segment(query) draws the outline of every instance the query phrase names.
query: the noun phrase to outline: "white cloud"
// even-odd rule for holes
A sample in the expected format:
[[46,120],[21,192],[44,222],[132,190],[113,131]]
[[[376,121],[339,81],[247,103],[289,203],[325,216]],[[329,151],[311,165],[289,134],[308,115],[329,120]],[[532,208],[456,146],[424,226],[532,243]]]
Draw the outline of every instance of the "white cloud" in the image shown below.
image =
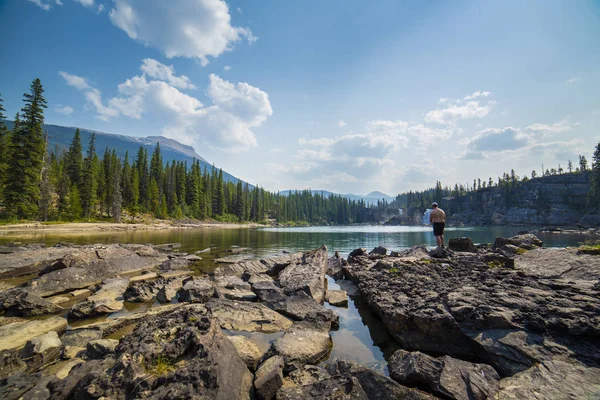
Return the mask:
[[185,143],[235,151],[243,151],[258,145],[256,137],[252,129],[261,126],[273,112],[267,93],[246,83],[231,83],[213,74],[209,76],[209,83],[206,93],[213,103],[206,106],[198,99],[181,92],[175,85],[190,87],[190,82],[174,75],[174,71],[161,64],[157,65],[144,60],[141,68],[144,73],[140,76],[135,76],[118,85],[118,95],[104,102],[100,91],[90,86],[84,78],[61,72],[67,83],[83,92],[89,104],[95,109],[98,118],[105,120],[115,117],[124,116],[135,119],[140,119],[149,114],[163,123],[162,134]]
[[227,71],[231,70],[231,66],[227,65],[222,68],[226,71]]
[[579,83],[581,80],[581,78],[577,77],[573,77],[569,79],[565,82],[568,84],[572,84]]
[[158,0],[115,0],[115,7],[108,13],[113,24],[127,33],[130,38],[160,50],[169,58],[177,57],[196,58],[205,66],[209,63],[208,57],[218,57],[223,53],[231,50],[234,44],[245,38],[252,44],[256,39],[248,28],[236,27],[232,26],[228,6],[223,0],[179,0],[176,7],[168,1]]
[[488,91],[477,91],[469,95],[464,97],[464,100],[472,100],[478,97],[487,97],[492,94]]
[[61,0],[27,0],[29,1],[45,11],[49,11],[52,7],[55,4],[59,6],[62,6],[63,4]]
[[88,83],[86,79],[75,75],[72,75],[63,71],[59,71],[59,75],[65,79],[68,85],[72,86],[79,90],[86,90],[91,89],[91,87]]
[[183,89],[196,89],[196,86],[191,83],[190,79],[186,76],[175,76],[175,72],[174,67],[165,65],[153,59],[148,58],[143,60],[143,63],[141,67],[142,72],[153,78],[165,81],[175,87]]
[[425,121],[429,123],[446,124],[451,124],[463,119],[480,118],[487,116],[490,112],[494,103],[490,102],[486,105],[482,105],[477,101],[470,101],[465,104],[453,104],[443,109],[438,109],[428,112],[425,117]]
[[74,111],[74,109],[72,107],[68,106],[63,106],[59,104],[55,109],[56,112],[66,115],[71,115]]
[[382,120],[375,120],[367,123],[367,131],[391,136],[400,141],[404,141],[412,143],[416,143],[424,147],[427,147],[436,143],[449,139],[454,132],[450,129],[442,129],[432,128],[419,124],[411,124],[407,122],[399,120],[394,121]]
[[549,124],[535,123],[527,127],[527,131],[538,136],[544,137],[558,134],[564,132],[570,131],[572,128],[569,123],[569,120],[566,118],[562,120],[553,124]]
[[341,120],[337,123],[338,127],[342,128],[346,126],[347,125],[345,121]]

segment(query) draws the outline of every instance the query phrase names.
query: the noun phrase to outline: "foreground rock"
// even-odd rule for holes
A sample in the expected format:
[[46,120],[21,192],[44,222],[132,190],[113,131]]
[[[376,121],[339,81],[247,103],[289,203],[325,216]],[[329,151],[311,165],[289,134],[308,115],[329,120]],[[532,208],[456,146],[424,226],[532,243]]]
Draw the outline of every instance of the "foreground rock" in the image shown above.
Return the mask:
[[212,312],[213,316],[219,321],[220,325],[223,329],[251,332],[256,332],[271,333],[283,331],[292,326],[292,321],[262,304],[258,303],[239,302],[228,300],[212,300],[206,305]]
[[304,254],[301,262],[294,263],[286,267],[279,275],[277,281],[287,295],[302,290],[312,297],[319,303],[323,303],[325,292],[325,274],[327,270],[328,259],[328,255],[326,246],[322,246],[321,248]]
[[269,400],[275,397],[277,392],[283,383],[283,377],[284,359],[280,356],[275,356],[268,359],[260,365],[259,369],[256,371],[254,385],[259,398]]
[[116,358],[108,357],[98,361],[91,361],[75,366],[67,378],[52,387],[54,398],[145,398],[162,399],[185,398],[220,399],[249,399],[252,382],[252,376],[231,343],[221,332],[220,328],[215,324],[209,311],[203,305],[194,304],[160,317],[152,317],[144,321],[129,335],[122,339],[116,349]]
[[5,324],[0,326],[0,350],[12,349],[16,349],[25,345],[28,341],[51,331],[62,332],[66,330],[67,326],[67,321],[64,317],[53,316],[43,320],[19,321]]
[[256,368],[263,354],[257,345],[249,339],[244,336],[238,335],[233,336],[227,336],[228,340],[233,344],[237,352],[248,368],[252,371],[256,370]]
[[448,356],[435,358],[419,352],[409,352],[402,350],[397,350],[389,361],[390,377],[401,384],[408,386],[415,386],[444,398],[455,399],[464,399],[483,400],[489,398],[493,398],[498,388],[499,374],[491,367],[484,364],[476,364],[456,359]]
[[125,278],[114,278],[105,280],[99,290],[90,296],[83,302],[72,307],[68,316],[75,318],[80,318],[116,312],[123,308],[123,295],[130,281]]
[[112,278],[121,274],[147,270],[157,266],[168,258],[165,254],[160,253],[150,246],[140,245],[125,245],[116,244],[112,245],[97,245],[83,246],[73,250],[56,262],[49,268],[49,272],[35,279],[29,283],[28,290],[42,297],[58,294],[77,289],[85,288],[100,283],[105,279]]
[[[574,258],[594,256],[578,255],[570,250],[553,250],[555,260],[570,260],[576,268],[565,267],[561,261],[552,265],[550,256],[545,259],[546,273],[536,263],[535,252],[543,256],[545,249],[531,250],[511,260],[497,251],[481,249],[476,253],[456,253],[446,258],[387,258],[380,260],[363,255],[351,258],[344,272],[355,281],[370,307],[378,314],[393,337],[406,349],[446,354],[456,358],[474,360],[490,365],[502,376],[513,376],[540,364],[563,361],[577,369],[597,368],[600,364],[600,352],[597,344],[600,340],[600,302],[596,285],[598,271],[595,263]],[[575,376],[556,389],[555,397],[568,397],[567,388],[579,382]],[[593,390],[592,381],[580,390]]]
[[19,288],[18,288],[0,292],[0,312],[4,311],[6,316],[13,316],[26,317],[43,315],[56,313],[62,311],[62,307],[52,303],[36,295]]

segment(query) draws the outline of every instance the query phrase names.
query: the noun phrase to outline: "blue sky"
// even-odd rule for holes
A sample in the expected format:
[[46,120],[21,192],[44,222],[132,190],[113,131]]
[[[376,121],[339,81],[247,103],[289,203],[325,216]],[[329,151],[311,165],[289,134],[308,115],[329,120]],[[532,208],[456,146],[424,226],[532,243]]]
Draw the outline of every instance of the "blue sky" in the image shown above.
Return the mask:
[[363,194],[376,189],[390,194],[433,186],[437,178],[447,185],[498,176],[514,167],[521,176],[544,166],[557,167],[584,154],[589,158],[600,134],[600,1],[382,1],[292,1],[149,0],[0,0],[0,24],[4,29],[0,91],[10,118],[20,109],[22,94],[35,76],[43,81],[49,105],[46,122],[135,136],[166,135],[193,146],[199,154],[238,177],[273,190],[309,188]]

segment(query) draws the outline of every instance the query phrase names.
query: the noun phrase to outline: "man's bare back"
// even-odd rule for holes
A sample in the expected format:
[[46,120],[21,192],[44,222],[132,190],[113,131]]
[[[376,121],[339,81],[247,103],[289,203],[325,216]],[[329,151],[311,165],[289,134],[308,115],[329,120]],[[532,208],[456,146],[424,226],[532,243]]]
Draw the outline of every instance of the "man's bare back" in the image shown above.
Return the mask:
[[433,223],[446,222],[446,215],[444,211],[437,207],[430,212],[430,222]]

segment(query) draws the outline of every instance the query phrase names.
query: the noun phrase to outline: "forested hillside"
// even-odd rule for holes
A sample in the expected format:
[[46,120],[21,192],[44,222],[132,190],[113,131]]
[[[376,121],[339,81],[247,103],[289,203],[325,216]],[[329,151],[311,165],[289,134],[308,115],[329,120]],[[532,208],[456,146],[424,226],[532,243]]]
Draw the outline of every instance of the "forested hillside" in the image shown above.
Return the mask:
[[[68,148],[49,146],[48,134],[44,130],[44,110],[47,106],[41,81],[37,79],[32,82],[30,91],[24,94],[24,106],[9,130],[4,123],[0,122],[0,214],[3,220],[52,220],[71,221],[109,218],[120,222],[123,216],[147,214],[154,217],[180,219],[184,218],[211,219],[234,222],[275,220],[280,223],[337,224],[373,222],[373,212],[361,201],[356,202],[337,196],[324,196],[304,191],[282,196],[242,182],[225,179],[223,171],[203,164],[196,158],[190,162],[163,158],[161,147],[158,142],[150,153],[142,144],[134,155],[126,151],[122,158],[115,148],[98,149],[96,134],[90,133],[85,149],[80,131],[76,130]],[[5,120],[4,109],[0,98],[0,121]]]

